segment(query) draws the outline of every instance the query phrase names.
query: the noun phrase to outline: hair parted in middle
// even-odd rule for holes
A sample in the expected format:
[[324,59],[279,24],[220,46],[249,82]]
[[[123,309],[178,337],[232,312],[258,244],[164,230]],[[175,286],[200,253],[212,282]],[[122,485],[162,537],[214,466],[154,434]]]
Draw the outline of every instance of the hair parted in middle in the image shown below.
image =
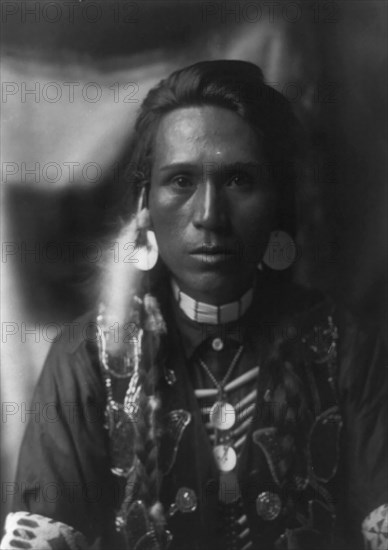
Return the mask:
[[163,116],[177,109],[199,106],[215,106],[233,111],[252,127],[260,141],[265,161],[263,169],[277,190],[277,227],[295,236],[295,159],[297,151],[297,136],[298,124],[287,99],[273,88],[265,83],[261,69],[252,63],[238,60],[216,60],[200,62],[176,71],[149,91],[142,104],[135,125],[135,129],[129,153],[129,160],[124,169],[120,186],[124,190],[125,198],[122,202],[121,218],[125,219],[133,211],[140,189],[145,185],[148,191],[151,181],[154,145],[158,127]]

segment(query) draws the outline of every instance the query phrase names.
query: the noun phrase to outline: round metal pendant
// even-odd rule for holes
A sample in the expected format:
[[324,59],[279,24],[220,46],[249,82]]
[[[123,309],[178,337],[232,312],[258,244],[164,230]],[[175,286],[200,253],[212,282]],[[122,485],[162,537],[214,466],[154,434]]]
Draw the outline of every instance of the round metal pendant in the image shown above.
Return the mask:
[[189,513],[195,511],[197,507],[197,498],[195,493],[192,489],[185,487],[181,487],[178,491],[175,498],[175,503],[179,511],[183,513]]
[[213,453],[218,469],[223,472],[228,472],[234,469],[236,465],[237,461],[237,456],[235,451],[232,446],[224,445],[218,445],[213,449]]
[[142,271],[147,271],[152,269],[156,265],[158,257],[158,248],[156,239],[153,231],[147,230],[146,234],[147,240],[146,244],[143,246],[141,246],[135,250],[135,259],[139,260],[133,265],[138,269]]
[[259,494],[256,500],[256,509],[257,513],[263,520],[267,521],[271,521],[277,518],[281,512],[282,506],[281,500],[278,494],[268,491],[264,491]]
[[221,351],[224,347],[224,344],[222,339],[218,337],[215,337],[212,342],[212,346],[213,350],[217,351]]
[[221,401],[217,401],[212,407],[210,411],[209,416],[210,422],[213,427],[219,430],[229,430],[235,424],[236,418],[236,413],[234,407],[229,403]]

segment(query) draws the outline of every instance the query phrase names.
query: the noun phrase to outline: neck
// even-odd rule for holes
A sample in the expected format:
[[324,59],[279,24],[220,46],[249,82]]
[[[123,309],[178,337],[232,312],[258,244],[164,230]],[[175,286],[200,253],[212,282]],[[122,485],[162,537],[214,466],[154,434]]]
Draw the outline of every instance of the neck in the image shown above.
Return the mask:
[[252,303],[253,293],[253,288],[251,288],[236,300],[218,305],[213,305],[206,302],[197,300],[180,290],[176,282],[172,279],[172,287],[174,296],[180,308],[186,316],[195,321],[200,323],[213,324],[222,324],[235,321],[242,317]]

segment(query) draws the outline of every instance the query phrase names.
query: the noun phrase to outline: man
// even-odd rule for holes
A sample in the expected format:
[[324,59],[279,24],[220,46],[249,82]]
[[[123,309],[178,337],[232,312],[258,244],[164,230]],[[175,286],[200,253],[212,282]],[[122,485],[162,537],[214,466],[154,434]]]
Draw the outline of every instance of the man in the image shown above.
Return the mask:
[[[34,399],[44,403],[51,399],[59,411],[58,421],[29,425],[21,453],[17,480],[27,482],[14,509],[32,511],[36,526],[22,527],[25,516],[10,517],[9,539],[31,545],[48,530],[46,516],[60,523],[57,534],[46,543],[59,548],[65,538],[76,545],[73,528],[86,536],[81,544],[104,548],[195,550],[275,548],[362,548],[362,528],[372,548],[379,548],[386,514],[383,464],[386,455],[383,407],[386,381],[382,367],[383,348],[374,330],[361,329],[319,295],[298,288],[263,266],[266,250],[282,231],[294,231],[293,182],[293,117],[286,99],[265,84],[260,70],[250,63],[235,61],[202,62],[174,73],[149,93],[138,116],[127,184],[130,201],[122,200],[124,216],[133,215],[120,234],[120,244],[136,243],[137,262],[110,266],[100,309],[80,320],[80,333],[71,346],[60,343],[51,351]],[[86,338],[83,329],[97,319],[95,337]],[[76,403],[79,414],[72,418],[66,413],[68,402]],[[52,485],[61,489],[55,499],[47,496],[44,489]],[[113,327],[120,328],[118,339]]]

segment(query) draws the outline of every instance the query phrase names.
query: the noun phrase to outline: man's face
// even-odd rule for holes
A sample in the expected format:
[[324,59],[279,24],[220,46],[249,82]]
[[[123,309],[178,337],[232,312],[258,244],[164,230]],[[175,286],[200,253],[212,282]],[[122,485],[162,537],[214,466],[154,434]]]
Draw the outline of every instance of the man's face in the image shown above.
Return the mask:
[[162,259],[183,292],[198,300],[214,304],[226,303],[237,299],[252,285],[257,266],[264,253],[273,224],[275,193],[262,169],[264,163],[258,138],[248,123],[231,111],[218,107],[204,106],[178,109],[166,114],[160,122],[155,139],[149,202],[151,218]]

